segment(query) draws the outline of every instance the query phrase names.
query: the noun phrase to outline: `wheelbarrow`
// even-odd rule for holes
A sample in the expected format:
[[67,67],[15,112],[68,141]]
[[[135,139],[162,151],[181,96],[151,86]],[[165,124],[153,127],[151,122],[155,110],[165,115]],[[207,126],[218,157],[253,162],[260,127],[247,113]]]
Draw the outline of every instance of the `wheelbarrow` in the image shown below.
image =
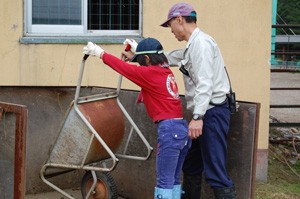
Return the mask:
[[[64,120],[60,128],[58,137],[52,148],[47,161],[42,167],[40,174],[42,181],[68,198],[73,199],[75,198],[47,179],[52,177],[76,170],[86,170],[85,174],[82,179],[81,188],[82,198],[91,199],[118,199],[117,188],[113,179],[109,172],[115,168],[120,158],[140,160],[147,160],[150,156],[153,149],[143,135],[119,100],[119,94],[121,89],[122,77],[120,74],[117,90],[113,92],[103,93],[87,96],[80,96],[80,92],[85,63],[89,55],[85,55],[82,60],[80,67],[80,71],[75,94],[75,98],[69,107]],[[145,155],[143,156],[128,154],[127,149],[132,138],[133,133],[136,133],[146,147]],[[117,153],[117,150],[125,137],[125,117],[130,122],[131,127],[127,137],[123,151]]]

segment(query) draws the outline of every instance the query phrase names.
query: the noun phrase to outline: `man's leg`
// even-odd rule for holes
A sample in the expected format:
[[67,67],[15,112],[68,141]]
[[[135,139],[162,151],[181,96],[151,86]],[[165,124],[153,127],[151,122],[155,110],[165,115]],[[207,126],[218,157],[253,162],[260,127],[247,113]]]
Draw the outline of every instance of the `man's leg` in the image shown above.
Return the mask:
[[234,186],[232,181],[227,174],[226,163],[227,165],[227,136],[229,128],[230,116],[229,111],[227,107],[215,107],[209,110],[208,110],[205,116],[203,131],[200,141],[202,155],[206,180],[213,189],[215,194],[216,199],[231,199],[235,198],[235,193]]
[[183,192],[182,199],[200,199],[201,195],[201,185],[202,173],[203,169],[202,164],[201,151],[199,143],[199,137],[198,139],[192,140],[192,145],[188,152],[188,153],[184,162],[183,169],[183,183],[182,188]]
[[222,188],[214,187],[213,189],[215,197],[215,199],[236,199],[236,194],[235,187],[234,185],[231,187],[226,187]]
[[184,199],[200,199],[201,197],[201,185],[202,179],[200,175],[193,176],[189,176],[185,174],[183,176],[183,182],[182,189],[183,193],[181,198]]

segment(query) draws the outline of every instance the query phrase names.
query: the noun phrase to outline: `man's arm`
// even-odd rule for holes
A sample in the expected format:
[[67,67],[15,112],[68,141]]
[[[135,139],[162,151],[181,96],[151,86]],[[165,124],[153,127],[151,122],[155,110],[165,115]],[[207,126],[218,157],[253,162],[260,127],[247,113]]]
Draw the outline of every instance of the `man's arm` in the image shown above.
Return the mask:
[[172,67],[178,67],[178,62],[180,62],[183,58],[183,50],[181,49],[177,50],[176,50],[169,52],[165,52],[165,54],[168,59],[169,65]]

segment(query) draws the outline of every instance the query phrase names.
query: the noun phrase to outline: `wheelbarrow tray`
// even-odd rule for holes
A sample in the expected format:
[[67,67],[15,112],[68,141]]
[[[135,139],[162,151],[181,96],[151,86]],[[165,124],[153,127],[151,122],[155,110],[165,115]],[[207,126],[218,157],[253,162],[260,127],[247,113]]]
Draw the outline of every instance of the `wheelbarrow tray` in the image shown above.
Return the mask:
[[[68,168],[68,164],[72,168],[75,166],[81,166],[109,158],[111,157],[104,148],[93,135],[80,116],[76,112],[74,106],[74,102],[72,102],[68,110],[63,123],[59,131],[59,135],[50,153],[47,163],[58,165],[66,165],[63,167]],[[123,114],[116,101],[116,96],[114,93],[110,94],[100,94],[90,97],[86,97],[79,102],[77,106],[80,111],[99,135],[105,142],[112,152],[115,152],[118,148],[123,138],[125,129],[124,118]],[[85,100],[89,98],[94,100]]]
[[[84,194],[83,198],[90,198],[90,196],[99,193],[98,185],[103,183],[109,187],[109,183],[104,183],[103,179],[98,180],[99,172],[110,172],[115,168],[120,158],[139,160],[147,160],[150,156],[153,149],[125,109],[118,98],[118,95],[121,88],[122,76],[119,77],[118,87],[116,92],[99,94],[90,96],[79,97],[85,62],[89,55],[85,55],[82,60],[80,67],[80,71],[74,100],[71,104],[67,112],[64,120],[59,130],[59,134],[57,139],[51,150],[47,160],[41,169],[40,174],[41,179],[48,185],[68,198],[73,199],[75,198],[47,179],[76,169],[88,171],[85,176],[92,177],[92,184],[86,190],[86,185],[82,185]],[[127,153],[128,146],[134,132],[136,132],[139,137],[146,147],[146,152],[145,156],[134,155]],[[115,154],[124,137],[125,129],[125,117],[132,126],[122,153]],[[89,178],[88,180],[84,182],[89,182]],[[98,172],[98,178],[96,174]]]

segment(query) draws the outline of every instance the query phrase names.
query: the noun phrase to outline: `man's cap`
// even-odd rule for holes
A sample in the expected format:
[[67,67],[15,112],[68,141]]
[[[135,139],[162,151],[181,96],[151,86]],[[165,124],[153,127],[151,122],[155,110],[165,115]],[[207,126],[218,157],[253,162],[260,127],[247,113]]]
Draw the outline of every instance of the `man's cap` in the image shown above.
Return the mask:
[[178,3],[176,4],[169,9],[167,20],[163,23],[160,25],[163,27],[168,27],[168,22],[173,18],[179,16],[189,16],[196,17],[196,13],[193,7],[190,5],[186,3]]
[[157,39],[151,38],[150,37],[145,39],[144,39],[138,43],[134,57],[129,61],[134,62],[138,61],[136,59],[138,55],[145,54],[159,54],[163,53],[163,48],[161,44]]

